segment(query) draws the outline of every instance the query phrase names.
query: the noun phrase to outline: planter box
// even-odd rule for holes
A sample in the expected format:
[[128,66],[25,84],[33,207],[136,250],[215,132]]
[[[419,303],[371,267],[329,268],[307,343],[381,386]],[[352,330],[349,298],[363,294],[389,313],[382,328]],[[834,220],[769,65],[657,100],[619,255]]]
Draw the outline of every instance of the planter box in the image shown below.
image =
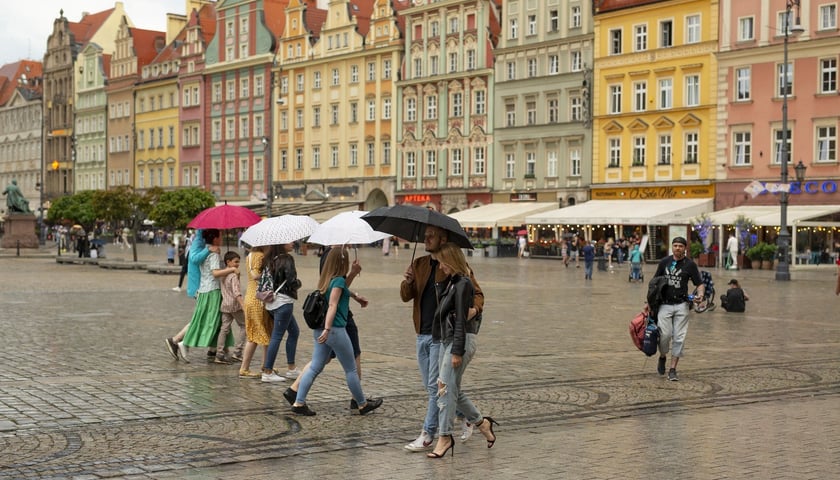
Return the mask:
[[774,267],[774,262],[771,260],[762,260],[761,264],[761,268],[765,270],[772,270]]
[[762,261],[760,260],[751,260],[751,268],[756,270],[760,270],[761,269]]
[[710,253],[701,253],[698,258],[697,263],[699,267],[714,267],[716,263],[716,258],[714,254]]

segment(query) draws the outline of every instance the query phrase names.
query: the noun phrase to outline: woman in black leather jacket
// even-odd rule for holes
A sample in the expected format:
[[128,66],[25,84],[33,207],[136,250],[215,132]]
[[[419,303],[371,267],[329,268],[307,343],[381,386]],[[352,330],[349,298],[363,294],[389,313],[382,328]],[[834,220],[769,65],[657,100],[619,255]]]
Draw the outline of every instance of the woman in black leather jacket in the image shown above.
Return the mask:
[[453,425],[456,411],[462,413],[471,424],[476,425],[486,439],[488,448],[492,447],[496,439],[493,429],[495,422],[492,418],[483,416],[468,397],[461,389],[461,379],[476,350],[476,338],[480,324],[477,316],[469,319],[469,310],[473,306],[474,288],[470,279],[470,269],[460,248],[453,243],[445,243],[436,255],[440,268],[449,276],[440,286],[442,290],[433,325],[433,339],[441,341],[438,387],[438,405],[440,409],[438,435],[438,440],[434,451],[428,454],[428,458],[442,458],[449,449],[454,450]]
[[[272,245],[265,257],[265,262],[273,277],[276,293],[272,302],[264,304],[273,319],[273,327],[263,366],[261,378],[262,382],[276,382],[285,381],[285,377],[295,378],[299,373],[295,363],[296,350],[299,336],[299,329],[298,324],[293,314],[293,304],[298,296],[297,292],[301,285],[297,275],[294,259],[290,254],[294,244]],[[285,332],[289,332],[286,342],[286,357],[288,370],[284,376],[279,375],[274,369],[275,361]]]

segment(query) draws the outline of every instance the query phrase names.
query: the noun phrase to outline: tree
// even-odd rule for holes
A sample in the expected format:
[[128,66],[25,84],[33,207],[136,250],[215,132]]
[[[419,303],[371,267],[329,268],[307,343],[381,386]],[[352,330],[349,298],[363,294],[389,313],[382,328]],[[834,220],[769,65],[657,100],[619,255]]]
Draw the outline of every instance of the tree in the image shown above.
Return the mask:
[[146,218],[151,208],[150,196],[137,193],[131,186],[122,186],[107,190],[95,191],[94,202],[95,210],[99,218],[110,223],[115,231],[120,222],[124,222],[131,229],[133,260],[137,262],[137,243],[134,234],[139,223]]
[[179,229],[184,229],[191,220],[200,212],[215,205],[215,199],[212,194],[204,190],[196,188],[185,188],[171,191],[163,192],[154,204],[149,214],[149,218],[161,226]]
[[95,193],[94,191],[82,191],[76,194],[60,197],[52,202],[47,215],[47,221],[52,224],[60,223],[71,224],[75,223],[81,225],[87,231],[92,231],[98,217],[93,200]]

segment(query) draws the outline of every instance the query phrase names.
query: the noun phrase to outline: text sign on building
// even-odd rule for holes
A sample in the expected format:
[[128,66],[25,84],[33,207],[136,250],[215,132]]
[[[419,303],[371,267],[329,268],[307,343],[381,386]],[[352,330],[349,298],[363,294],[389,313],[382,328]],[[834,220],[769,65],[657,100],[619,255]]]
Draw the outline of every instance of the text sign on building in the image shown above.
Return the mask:
[[639,187],[620,188],[592,189],[591,194],[592,199],[609,200],[615,200],[626,199],[630,200],[641,199],[679,199],[714,198],[714,185],[692,185],[690,186],[661,186]]
[[510,195],[510,202],[534,202],[537,200],[537,196],[536,192],[523,192],[519,193],[515,193]]

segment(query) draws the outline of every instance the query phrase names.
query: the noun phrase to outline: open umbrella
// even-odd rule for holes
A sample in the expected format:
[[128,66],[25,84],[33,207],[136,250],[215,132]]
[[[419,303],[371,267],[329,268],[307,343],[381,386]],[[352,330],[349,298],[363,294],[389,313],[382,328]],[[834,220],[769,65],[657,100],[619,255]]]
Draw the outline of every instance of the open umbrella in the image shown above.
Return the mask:
[[363,211],[349,211],[338,214],[318,226],[309,238],[309,242],[327,246],[332,245],[363,244],[369,244],[390,237],[390,233],[376,231],[365,221],[360,218],[369,212]]
[[283,244],[287,244],[302,239],[311,235],[319,224],[316,220],[308,216],[300,215],[283,215],[278,217],[273,217],[267,218],[253,225],[243,232],[239,240],[253,247],[260,246]]
[[429,225],[439,227],[448,232],[448,240],[463,248],[473,249],[470,240],[457,220],[449,216],[428,208],[402,204],[389,207],[381,207],[365,215],[361,218],[370,224],[373,229],[400,237],[413,242],[424,242],[425,227]]
[[522,229],[518,231],[517,232],[516,234],[520,236],[524,236],[527,235],[527,230],[523,229]]
[[259,222],[261,217],[248,208],[226,204],[205,209],[201,212],[187,225],[189,228],[204,229],[218,229],[222,230],[226,229],[243,228],[249,227]]

